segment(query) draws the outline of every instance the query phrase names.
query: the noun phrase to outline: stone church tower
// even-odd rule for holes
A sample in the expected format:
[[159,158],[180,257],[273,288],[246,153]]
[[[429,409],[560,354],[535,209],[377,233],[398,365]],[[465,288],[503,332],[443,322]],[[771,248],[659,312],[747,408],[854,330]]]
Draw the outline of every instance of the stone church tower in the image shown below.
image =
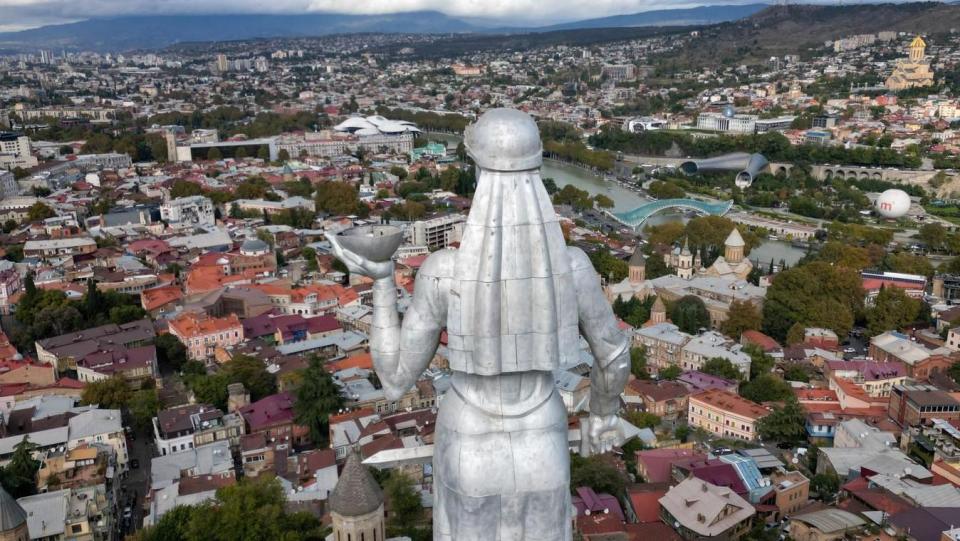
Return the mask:
[[684,238],[684,243],[677,262],[677,266],[676,270],[677,276],[683,279],[688,279],[692,278],[694,270],[694,258],[688,246],[688,239]]
[[735,265],[741,262],[744,258],[745,242],[741,235],[736,227],[734,227],[725,242],[724,260],[731,265]]
[[348,458],[335,488],[328,498],[333,530],[333,540],[338,541],[385,541],[385,519],[383,494],[378,484],[362,462],[358,452],[351,452]]
[[645,265],[646,261],[638,245],[628,263],[628,276],[630,284],[637,284],[642,283],[645,279]]
[[0,541],[30,541],[30,536],[28,532],[27,515],[25,511],[14,498],[0,486]]
[[667,320],[666,308],[660,296],[657,296],[651,309],[648,325],[654,325],[666,322]]

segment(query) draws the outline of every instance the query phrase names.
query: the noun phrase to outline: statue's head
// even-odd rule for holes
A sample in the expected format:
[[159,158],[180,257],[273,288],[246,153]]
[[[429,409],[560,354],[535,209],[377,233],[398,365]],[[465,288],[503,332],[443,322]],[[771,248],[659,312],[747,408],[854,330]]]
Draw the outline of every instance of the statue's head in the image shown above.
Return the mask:
[[539,168],[542,163],[542,145],[536,123],[530,115],[515,109],[500,108],[490,110],[481,116],[477,122],[467,127],[465,131],[464,144],[468,153],[480,168],[495,171],[521,171]]

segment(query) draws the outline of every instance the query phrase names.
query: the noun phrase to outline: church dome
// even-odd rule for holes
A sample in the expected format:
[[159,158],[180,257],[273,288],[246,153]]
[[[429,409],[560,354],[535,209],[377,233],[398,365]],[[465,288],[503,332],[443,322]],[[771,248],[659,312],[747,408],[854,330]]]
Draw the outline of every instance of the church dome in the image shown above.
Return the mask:
[[745,247],[745,242],[742,236],[735,226],[727,238],[724,244],[729,247]]
[[333,491],[329,497],[329,502],[331,511],[345,517],[358,517],[366,515],[378,510],[383,503],[383,494],[378,484],[368,470],[361,462],[359,454],[353,451],[348,458],[338,481]]
[[0,533],[13,531],[20,527],[26,522],[27,514],[17,501],[0,486]]
[[241,255],[262,255],[269,252],[270,249],[267,243],[259,239],[247,239],[242,244],[240,248]]

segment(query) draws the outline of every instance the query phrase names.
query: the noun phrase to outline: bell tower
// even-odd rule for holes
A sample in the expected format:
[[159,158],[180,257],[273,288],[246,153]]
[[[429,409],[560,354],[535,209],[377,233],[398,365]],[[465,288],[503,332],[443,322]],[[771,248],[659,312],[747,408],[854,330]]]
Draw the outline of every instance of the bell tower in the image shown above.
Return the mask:
[[645,279],[645,259],[639,247],[637,247],[631,257],[628,263],[628,279],[631,284],[637,284],[642,283]]

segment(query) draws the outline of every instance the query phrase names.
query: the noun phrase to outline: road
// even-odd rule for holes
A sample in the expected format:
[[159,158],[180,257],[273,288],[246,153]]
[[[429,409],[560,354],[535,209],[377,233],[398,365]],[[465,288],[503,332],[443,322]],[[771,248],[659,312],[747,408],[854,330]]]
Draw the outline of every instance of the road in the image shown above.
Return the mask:
[[[144,514],[143,509],[144,496],[147,492],[149,484],[149,470],[154,451],[151,434],[148,430],[138,431],[127,439],[129,467],[126,477],[122,479],[117,504],[117,521],[120,539],[142,527]],[[123,511],[128,505],[132,512],[131,521],[125,521],[122,517]],[[131,468],[134,460],[139,464],[139,468]]]

